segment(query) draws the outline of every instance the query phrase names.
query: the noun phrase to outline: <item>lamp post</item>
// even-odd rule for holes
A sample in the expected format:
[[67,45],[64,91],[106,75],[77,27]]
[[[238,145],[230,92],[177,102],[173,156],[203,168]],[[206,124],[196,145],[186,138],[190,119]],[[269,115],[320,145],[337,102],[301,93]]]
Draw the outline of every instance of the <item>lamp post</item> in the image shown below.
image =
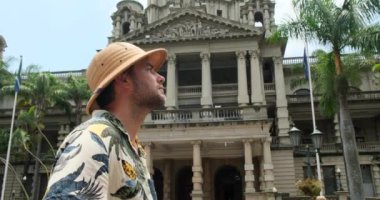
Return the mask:
[[341,172],[340,168],[338,168],[336,169],[337,181],[337,190],[339,191],[343,191],[343,189],[341,179]]
[[[291,142],[294,147],[298,147],[300,144],[301,137],[302,133],[299,129],[294,126],[290,129],[289,134]],[[307,144],[306,148],[307,150],[306,154],[307,162],[306,160],[307,168],[307,178],[311,178],[311,171],[310,154],[310,148]]]
[[[317,167],[318,180],[320,181],[322,185],[321,171],[319,155],[319,151],[321,147],[323,138],[323,133],[316,129],[314,129],[313,134],[312,132],[311,137],[315,150],[316,157]],[[289,133],[290,139],[294,147],[295,146],[296,147],[300,145],[301,133],[301,131],[297,128],[294,126],[290,129]],[[323,196],[323,187],[322,187],[320,192],[320,196]],[[310,167],[309,164],[308,167],[309,168]]]

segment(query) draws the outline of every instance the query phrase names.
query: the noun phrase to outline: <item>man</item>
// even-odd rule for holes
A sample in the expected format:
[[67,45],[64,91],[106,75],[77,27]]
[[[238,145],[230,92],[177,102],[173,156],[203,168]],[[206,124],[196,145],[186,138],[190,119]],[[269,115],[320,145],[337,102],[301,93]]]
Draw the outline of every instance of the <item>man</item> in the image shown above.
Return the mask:
[[93,93],[87,104],[86,110],[88,114],[92,114],[92,118],[75,128],[66,138],[59,149],[44,199],[144,199],[148,200],[157,199],[152,178],[147,169],[144,151],[137,138],[138,131],[148,113],[154,108],[163,105],[165,98],[163,83],[166,79],[157,73],[158,70],[165,61],[168,53],[165,49],[157,49],[146,52],[138,47],[128,43],[118,42],[109,44],[106,48],[97,53],[90,64],[86,74],[89,87]]

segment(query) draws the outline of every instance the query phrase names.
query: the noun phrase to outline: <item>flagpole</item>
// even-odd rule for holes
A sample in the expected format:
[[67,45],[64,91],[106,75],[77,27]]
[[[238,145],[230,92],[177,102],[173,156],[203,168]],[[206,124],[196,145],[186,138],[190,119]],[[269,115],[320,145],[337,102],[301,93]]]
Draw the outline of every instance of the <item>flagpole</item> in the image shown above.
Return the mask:
[[7,153],[6,159],[5,168],[4,174],[2,187],[1,200],[4,200],[5,190],[6,183],[7,179],[8,169],[9,165],[10,155],[12,140],[13,130],[14,126],[14,122],[16,107],[18,93],[16,90],[15,95],[13,109],[12,116],[11,127],[9,136],[9,140],[8,144]]
[[[316,125],[315,115],[314,102],[313,88],[312,81],[310,66],[309,58],[308,53],[308,44],[306,40],[305,42],[305,51],[307,63],[308,78],[310,95],[310,99],[312,115],[313,131],[313,133],[318,132]],[[320,192],[320,196],[323,196],[324,192],[322,191],[324,190],[323,187],[321,175],[321,170],[319,154],[318,149],[315,149],[316,156],[317,170],[317,175],[322,187],[321,188]]]
[[10,159],[10,155],[11,147],[13,136],[14,123],[16,107],[17,101],[18,93],[20,86],[20,81],[18,77],[20,75],[22,66],[22,56],[20,56],[20,65],[18,75],[16,78],[15,85],[15,92],[13,108],[12,114],[11,127],[9,136],[9,140],[8,144],[6,160],[5,165],[3,181],[2,188],[1,196],[1,200],[4,200],[6,184],[8,172],[9,165]]

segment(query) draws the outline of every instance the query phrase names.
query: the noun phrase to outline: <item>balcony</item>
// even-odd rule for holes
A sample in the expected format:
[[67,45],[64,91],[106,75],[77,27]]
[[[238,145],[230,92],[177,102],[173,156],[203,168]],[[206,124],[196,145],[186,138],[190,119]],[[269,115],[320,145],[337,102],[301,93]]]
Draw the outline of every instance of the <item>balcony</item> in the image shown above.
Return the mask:
[[[352,92],[348,94],[348,100],[351,101],[373,100],[379,100],[380,98],[380,91],[366,91],[364,92]],[[289,103],[309,103],[310,101],[310,96],[308,95],[287,95],[288,104]],[[317,102],[320,100],[318,98],[315,98],[314,101]],[[315,95],[315,97],[318,97],[321,96],[319,95]]]
[[144,125],[157,124],[173,124],[190,123],[213,122],[241,121],[246,120],[261,120],[266,119],[260,111],[256,111],[251,107],[227,107],[225,108],[208,108],[190,109],[168,110],[156,110],[149,113],[144,122]]

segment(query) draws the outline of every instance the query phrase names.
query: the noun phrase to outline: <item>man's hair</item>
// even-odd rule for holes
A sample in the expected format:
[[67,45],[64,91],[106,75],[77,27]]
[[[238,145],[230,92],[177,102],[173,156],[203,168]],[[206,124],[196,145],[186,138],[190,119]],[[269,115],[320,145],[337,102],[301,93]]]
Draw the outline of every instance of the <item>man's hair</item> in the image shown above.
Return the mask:
[[[107,106],[115,99],[114,86],[114,80],[111,82],[110,82],[98,96],[96,99],[96,102],[100,108],[101,109],[107,109]],[[133,64],[132,66],[123,72],[123,73],[132,74],[131,72],[135,70],[131,70],[135,67],[134,66]],[[134,76],[133,74],[132,77]]]
[[96,99],[96,101],[98,105],[101,109],[106,109],[109,104],[113,101],[115,97],[114,92],[113,85],[114,87],[114,81],[112,81],[108,86],[104,88],[104,89],[99,95]]

